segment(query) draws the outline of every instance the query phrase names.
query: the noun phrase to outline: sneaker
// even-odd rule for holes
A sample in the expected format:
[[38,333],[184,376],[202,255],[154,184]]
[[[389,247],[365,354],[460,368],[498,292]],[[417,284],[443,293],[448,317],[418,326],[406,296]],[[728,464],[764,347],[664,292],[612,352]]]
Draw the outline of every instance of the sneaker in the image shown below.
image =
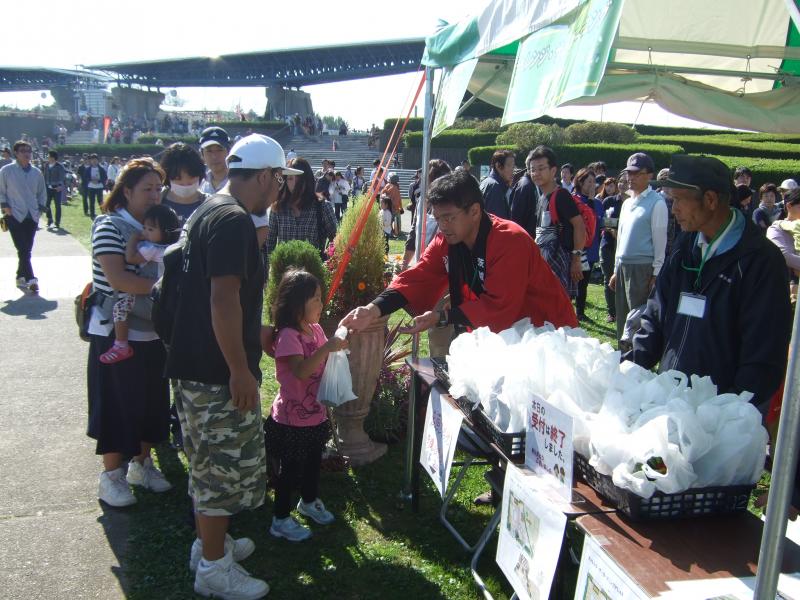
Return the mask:
[[135,460],[130,461],[127,474],[127,482],[131,485],[138,485],[158,493],[165,492],[171,489],[172,485],[168,482],[160,471],[152,464],[152,459],[147,457],[142,464]]
[[27,289],[27,283],[24,277],[17,277],[16,282],[16,287],[23,291]]
[[39,279],[33,278],[27,281],[27,288],[30,293],[33,294],[38,294],[39,291],[38,280]]
[[[226,554],[230,553],[234,561],[238,563],[250,556],[255,551],[255,544],[251,539],[247,538],[234,539],[226,533],[224,549]],[[191,547],[189,569],[192,572],[196,572],[200,561],[202,558],[202,541],[197,537]]]
[[318,498],[310,503],[306,504],[302,499],[298,502],[297,509],[300,514],[310,518],[320,525],[327,525],[332,523],[335,519],[334,515],[326,509],[322,501]]
[[135,504],[137,501],[125,479],[123,468],[119,468],[114,470],[101,473],[99,484],[98,498],[110,506],[115,507],[125,507]]
[[615,323],[616,321],[616,320],[615,316],[611,315],[608,315],[606,318],[606,322],[611,323]]
[[225,600],[257,600],[265,596],[269,591],[269,585],[264,581],[251,577],[246,570],[234,561],[230,552],[226,552],[224,557],[216,561],[200,560],[196,572],[194,586],[194,591],[204,597],[213,597]]
[[133,349],[130,345],[122,346],[115,344],[98,358],[102,364],[114,364],[132,357],[134,353]]
[[292,516],[282,519],[278,519],[273,517],[271,526],[269,530],[270,534],[276,537],[283,537],[290,541],[295,542],[304,541],[312,536],[312,532],[307,528],[298,523]]

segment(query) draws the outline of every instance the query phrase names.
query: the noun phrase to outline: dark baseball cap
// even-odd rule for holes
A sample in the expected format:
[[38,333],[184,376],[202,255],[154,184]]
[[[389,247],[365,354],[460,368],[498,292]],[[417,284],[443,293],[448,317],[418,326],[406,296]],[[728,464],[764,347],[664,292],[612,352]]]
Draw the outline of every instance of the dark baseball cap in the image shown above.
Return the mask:
[[217,144],[226,149],[230,146],[230,141],[228,133],[223,128],[215,126],[212,126],[205,129],[201,132],[199,141],[201,150],[202,149],[213,144]]
[[655,172],[655,166],[651,157],[644,153],[638,152],[640,153],[635,153],[629,157],[626,166],[625,171],[630,171],[637,172],[641,170],[645,170],[652,173]]
[[719,192],[730,192],[732,187],[730,169],[718,159],[710,156],[678,155],[673,155],[667,178],[653,184],[665,188],[691,189],[700,191],[711,190]]

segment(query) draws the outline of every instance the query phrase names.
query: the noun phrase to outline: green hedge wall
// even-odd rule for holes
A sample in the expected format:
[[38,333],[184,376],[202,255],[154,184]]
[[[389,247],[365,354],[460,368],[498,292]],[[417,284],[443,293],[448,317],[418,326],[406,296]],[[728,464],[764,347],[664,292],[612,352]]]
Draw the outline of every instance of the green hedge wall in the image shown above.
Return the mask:
[[72,145],[63,145],[55,147],[60,156],[88,154],[95,153],[101,156],[105,156],[109,158],[113,156],[128,157],[135,155],[138,156],[147,155],[154,156],[164,151],[164,146],[152,144],[74,144]]
[[[494,144],[499,132],[482,132],[474,130],[447,130],[432,139],[432,147],[447,148],[471,148],[477,146],[483,146]],[[407,147],[422,147],[423,136],[422,132],[409,132],[404,135],[404,142]]]
[[[571,162],[577,169],[590,163],[600,160],[606,162],[610,173],[622,169],[625,165],[629,156],[636,152],[645,152],[651,156],[655,163],[657,169],[668,167],[673,154],[683,153],[685,149],[676,145],[654,145],[637,143],[628,145],[616,144],[575,144],[554,148],[559,163]],[[473,147],[468,154],[470,162],[474,165],[488,165],[491,157],[495,150],[507,148],[516,152],[516,162],[520,167],[524,166],[524,156],[517,147],[501,146],[486,146],[482,147]]]
[[173,143],[180,142],[192,145],[197,144],[199,140],[197,136],[191,135],[171,135],[167,134],[163,135],[153,134],[143,134],[137,140],[137,144],[154,144],[157,139],[161,139],[165,146]]
[[640,136],[638,141],[649,144],[666,144],[682,146],[688,153],[743,157],[790,159],[800,160],[800,144],[796,144],[774,141],[758,141],[758,138],[741,139],[733,135],[720,136]]
[[[410,118],[405,130],[407,132],[420,132],[423,130],[424,120],[423,118],[413,117]],[[393,131],[397,122],[397,117],[385,119],[383,126],[384,131],[387,136]],[[401,117],[400,126],[402,126],[402,123],[406,117]]]
[[216,121],[207,123],[207,126],[218,126],[224,128],[246,128],[274,130],[279,130],[286,127],[286,122],[274,120],[266,121],[257,120],[255,121],[246,121],[234,120],[232,121]]
[[635,126],[636,131],[645,136],[653,135],[684,136],[713,136],[723,134],[738,134],[735,130],[701,129],[686,127],[672,127],[640,124]]
[[746,166],[751,169],[753,176],[751,186],[756,189],[765,183],[774,183],[778,186],[784,179],[791,178],[797,179],[800,175],[800,160],[775,159],[767,158],[719,156],[718,154],[717,158],[730,167],[732,171],[737,167],[742,166]]

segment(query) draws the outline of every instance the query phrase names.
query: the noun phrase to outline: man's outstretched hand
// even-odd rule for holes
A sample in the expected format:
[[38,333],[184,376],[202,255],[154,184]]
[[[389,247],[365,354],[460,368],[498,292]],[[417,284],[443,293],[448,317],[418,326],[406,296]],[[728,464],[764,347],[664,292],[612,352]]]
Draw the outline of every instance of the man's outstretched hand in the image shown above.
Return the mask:
[[357,332],[364,330],[372,324],[380,317],[380,312],[377,306],[370,304],[369,305],[355,308],[343,318],[339,325],[346,327],[350,330]]
[[400,327],[398,332],[406,334],[413,334],[422,332],[437,326],[439,319],[439,312],[428,311],[413,318],[411,322],[408,326]]

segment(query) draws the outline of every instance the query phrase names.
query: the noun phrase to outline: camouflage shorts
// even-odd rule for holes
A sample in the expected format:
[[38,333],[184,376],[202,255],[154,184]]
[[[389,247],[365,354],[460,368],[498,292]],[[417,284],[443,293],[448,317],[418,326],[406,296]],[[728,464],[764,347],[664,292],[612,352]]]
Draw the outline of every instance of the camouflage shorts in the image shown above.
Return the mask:
[[263,503],[266,489],[266,460],[261,410],[260,406],[244,415],[233,406],[228,386],[212,385],[177,379],[175,383],[175,399],[184,439],[184,448],[190,467],[189,492],[199,513],[209,516],[226,516],[257,507]]

